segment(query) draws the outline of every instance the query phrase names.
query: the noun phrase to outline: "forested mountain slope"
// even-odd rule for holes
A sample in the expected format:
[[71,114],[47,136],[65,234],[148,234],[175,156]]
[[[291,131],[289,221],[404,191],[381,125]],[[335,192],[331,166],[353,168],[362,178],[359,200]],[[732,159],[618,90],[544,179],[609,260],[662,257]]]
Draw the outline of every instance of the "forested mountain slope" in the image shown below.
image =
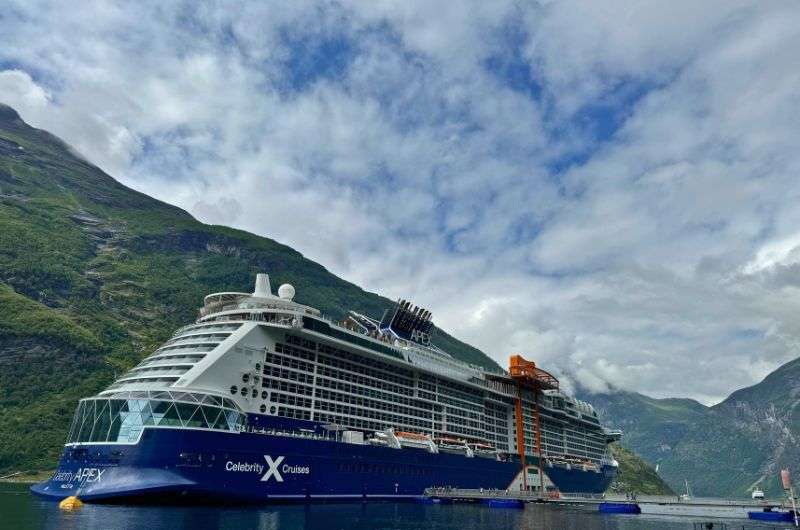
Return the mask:
[[796,359],[777,369],[756,385],[736,391],[718,405],[707,407],[690,399],[655,399],[636,393],[620,391],[600,394],[583,392],[582,397],[591,401],[605,421],[624,430],[622,444],[636,452],[652,465],[658,464],[661,477],[676,491],[682,491],[684,479],[688,480],[697,495],[747,496],[756,485],[775,497],[783,494],[778,475],[781,468],[788,468],[800,477],[800,359]]

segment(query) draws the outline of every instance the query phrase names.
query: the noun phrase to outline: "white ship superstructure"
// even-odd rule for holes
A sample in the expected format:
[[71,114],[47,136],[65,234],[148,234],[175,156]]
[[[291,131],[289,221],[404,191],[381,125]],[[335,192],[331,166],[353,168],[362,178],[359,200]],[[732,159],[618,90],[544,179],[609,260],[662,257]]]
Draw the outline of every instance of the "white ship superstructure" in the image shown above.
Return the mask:
[[[486,473],[487,487],[499,487],[497,481],[520,474],[522,487],[532,488],[521,469],[545,473],[548,480],[539,480],[539,485],[569,491],[603,491],[614,477],[616,466],[606,447],[620,434],[604,429],[591,405],[560,392],[557,379],[518,356],[512,357],[510,371],[490,370],[462,362],[431,344],[432,314],[401,299],[378,320],[352,311],[339,323],[326,318],[316,309],[294,302],[295,289],[286,283],[273,295],[267,274],[258,274],[253,293],[224,292],[207,295],[197,321],[176,331],[165,343],[95,397],[81,400],[67,442],[68,457],[87,444],[123,444],[140,446],[146,431],[165,437],[173,430],[241,435],[230,441],[234,446],[243,443],[272,461],[264,443],[284,447],[276,435],[309,440],[333,440],[344,445],[362,465],[340,460],[334,473],[373,473],[346,486],[383,492],[403,487],[415,491],[422,485],[443,485],[447,479],[484,485],[479,473]],[[429,457],[415,456],[414,483],[391,482],[383,473],[402,473],[407,466],[382,463],[394,455],[376,456],[372,452],[392,449]],[[178,467],[216,459],[215,455],[179,450]],[[302,490],[339,488],[314,477]],[[446,472],[434,463],[456,461]],[[247,464],[261,470],[262,463]],[[236,470],[249,468],[231,464]]]
[[[318,310],[293,302],[294,287],[282,285],[277,296],[271,293],[267,274],[259,274],[254,293],[226,292],[207,295],[197,323],[179,329],[172,338],[108,388],[101,396],[129,390],[183,390],[227,396],[245,412],[330,423],[364,431],[381,431],[387,428],[486,443],[501,453],[518,454],[514,406],[519,392],[514,380],[499,371],[495,373],[461,362],[430,344],[428,333],[431,327],[413,328],[416,341],[397,328],[354,312],[339,324],[323,317]],[[555,462],[572,465],[597,466],[607,460],[606,449],[610,434],[603,429],[592,406],[552,388],[543,390],[535,402],[533,392],[523,391],[525,450],[531,458],[537,458],[537,404],[541,452]],[[414,317],[424,324],[430,323],[429,314],[418,309]],[[405,312],[411,305],[401,300],[397,306]]]

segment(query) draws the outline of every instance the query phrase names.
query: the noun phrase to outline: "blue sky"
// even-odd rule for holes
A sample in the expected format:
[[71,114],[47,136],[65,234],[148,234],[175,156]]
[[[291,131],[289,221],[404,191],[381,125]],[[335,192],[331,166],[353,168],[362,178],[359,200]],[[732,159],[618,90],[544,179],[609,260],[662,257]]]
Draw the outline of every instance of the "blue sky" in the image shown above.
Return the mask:
[[28,122],[56,133],[92,161],[129,186],[185,208],[204,222],[232,225],[287,243],[341,276],[390,297],[405,296],[433,310],[435,322],[504,363],[517,351],[596,390],[612,384],[657,396],[688,395],[711,404],[798,355],[800,300],[800,185],[800,6],[795,2],[692,1],[658,2],[463,2],[119,3],[91,2],[78,5],[6,0],[0,13],[0,100],[16,107]]

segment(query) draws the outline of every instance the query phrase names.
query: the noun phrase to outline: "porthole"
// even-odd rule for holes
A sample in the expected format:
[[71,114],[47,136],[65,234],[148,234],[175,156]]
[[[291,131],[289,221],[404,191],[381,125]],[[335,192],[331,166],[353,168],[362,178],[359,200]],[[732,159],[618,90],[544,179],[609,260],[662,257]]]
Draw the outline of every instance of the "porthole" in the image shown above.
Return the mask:
[[242,375],[242,381],[245,383],[247,383],[249,379],[249,374],[246,373]]
[[242,387],[240,392],[242,396],[244,396],[246,397],[248,393],[248,389],[246,387]]
[[258,391],[255,389],[253,389],[252,392],[252,398],[256,398],[258,394]]
[[261,413],[265,413],[266,411],[266,405],[262,404],[260,407],[260,411]]
[[274,406],[270,407],[270,412],[271,414],[275,414],[277,409],[275,408],[277,407]]
[[255,366],[256,371],[260,371],[261,367],[260,363],[256,363]]
[[266,391],[262,391],[261,398],[262,396],[262,399],[266,400],[268,396],[268,392]]
[[235,395],[236,394],[238,390],[236,385],[232,385],[230,389],[231,394]]

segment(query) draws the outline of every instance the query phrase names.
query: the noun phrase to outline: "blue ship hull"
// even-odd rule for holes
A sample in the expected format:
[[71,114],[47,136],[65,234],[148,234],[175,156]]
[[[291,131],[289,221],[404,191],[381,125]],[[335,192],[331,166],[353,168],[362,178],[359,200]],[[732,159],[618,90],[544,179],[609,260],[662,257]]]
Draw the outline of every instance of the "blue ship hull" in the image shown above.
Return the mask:
[[[252,502],[330,500],[395,499],[420,497],[428,486],[449,486],[462,488],[507,489],[519,472],[519,463],[444,453],[434,454],[421,450],[362,445],[306,437],[252,433],[230,433],[190,429],[146,428],[137,444],[82,444],[65,447],[57,472],[49,481],[31,487],[35,494],[54,499],[75,495],[86,501],[108,501],[142,499],[155,502],[181,500],[211,500],[217,502]],[[548,468],[547,474],[562,492],[603,492],[614,477],[615,468],[609,467],[600,472]]]
[[[616,476],[617,468],[610,466],[603,466],[599,472],[589,470],[584,471],[578,467],[574,467],[569,470],[558,465],[546,466],[544,471],[547,476],[556,486],[560,492],[567,493],[587,493],[598,494],[606,491]],[[534,478],[534,485],[537,483]]]

